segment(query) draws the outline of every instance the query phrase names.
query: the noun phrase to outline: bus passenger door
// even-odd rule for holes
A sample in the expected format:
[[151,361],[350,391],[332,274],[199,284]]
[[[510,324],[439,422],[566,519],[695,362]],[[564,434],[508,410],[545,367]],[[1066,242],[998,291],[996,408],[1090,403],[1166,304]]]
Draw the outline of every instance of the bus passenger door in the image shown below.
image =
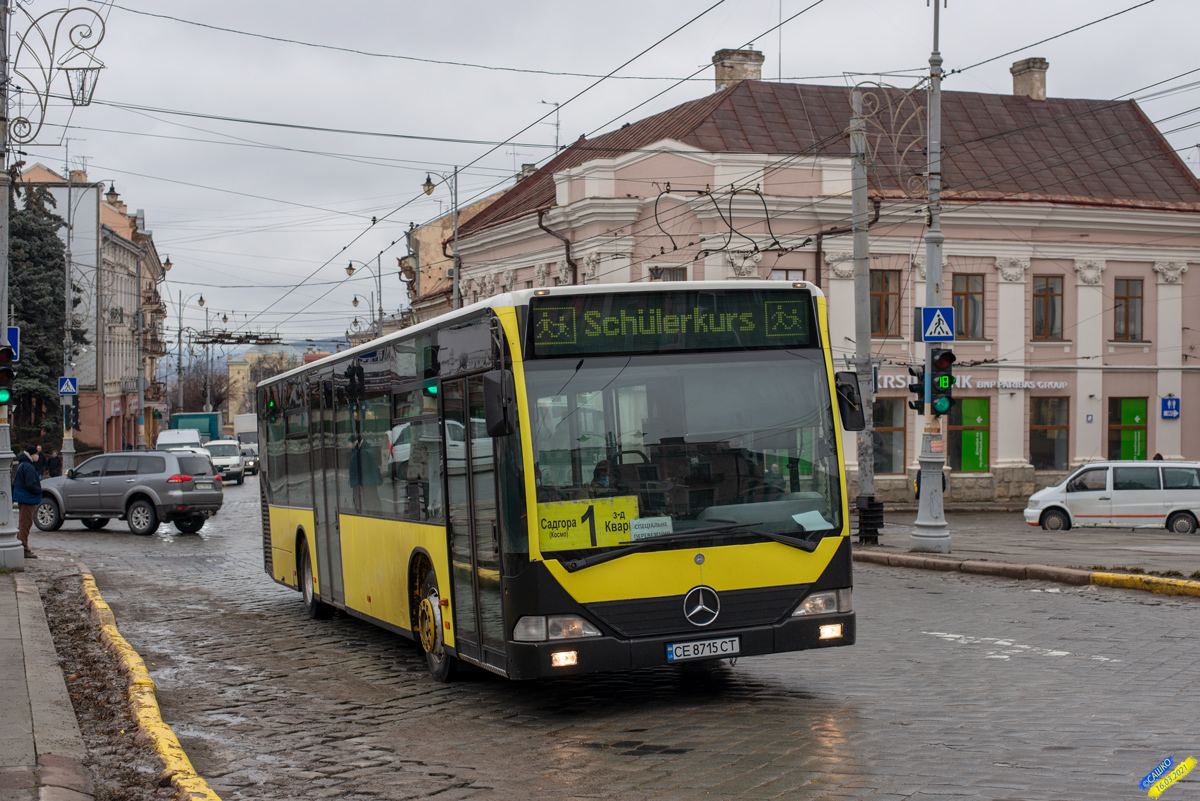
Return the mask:
[[500,565],[494,446],[493,439],[487,436],[484,412],[482,377],[443,382],[449,528],[456,648],[461,655],[502,670],[506,667]]
[[344,595],[336,487],[336,440],[334,427],[333,382],[327,379],[313,382],[310,394],[310,422],[313,486],[314,534],[320,596],[338,603],[344,603]]
[[499,526],[495,444],[487,433],[482,375],[468,378],[468,444],[470,459],[472,494],[474,581],[477,604],[477,617],[483,649],[483,662],[504,670],[506,659],[500,562]]
[[471,540],[472,518],[468,461],[465,380],[443,381],[442,387],[446,476],[447,484],[447,513],[450,563],[450,589],[452,601],[456,651],[461,655],[478,661],[482,657],[476,612]]

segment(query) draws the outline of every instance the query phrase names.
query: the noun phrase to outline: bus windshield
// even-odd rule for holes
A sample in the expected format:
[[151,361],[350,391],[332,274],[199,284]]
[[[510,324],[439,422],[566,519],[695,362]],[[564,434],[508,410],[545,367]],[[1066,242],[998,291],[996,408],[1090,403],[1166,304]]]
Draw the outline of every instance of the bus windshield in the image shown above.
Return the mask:
[[755,531],[804,538],[841,529],[840,473],[826,369],[820,349],[729,353],[689,353],[528,361],[525,369],[538,488],[537,534],[542,552],[562,560],[660,537],[664,548],[694,545],[678,535],[694,529],[698,536],[741,542],[754,541]]

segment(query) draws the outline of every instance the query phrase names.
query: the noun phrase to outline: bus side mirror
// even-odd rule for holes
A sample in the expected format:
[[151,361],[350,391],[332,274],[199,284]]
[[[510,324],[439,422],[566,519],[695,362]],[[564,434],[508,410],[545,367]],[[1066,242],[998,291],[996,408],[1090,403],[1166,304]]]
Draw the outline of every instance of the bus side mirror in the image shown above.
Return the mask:
[[516,430],[516,405],[511,390],[513,386],[513,376],[510,370],[493,370],[483,374],[483,383],[486,429],[488,437],[498,437],[512,435]]
[[839,411],[843,428],[848,431],[862,431],[865,427],[865,415],[859,389],[857,372],[836,372],[835,377],[835,392],[837,396]]

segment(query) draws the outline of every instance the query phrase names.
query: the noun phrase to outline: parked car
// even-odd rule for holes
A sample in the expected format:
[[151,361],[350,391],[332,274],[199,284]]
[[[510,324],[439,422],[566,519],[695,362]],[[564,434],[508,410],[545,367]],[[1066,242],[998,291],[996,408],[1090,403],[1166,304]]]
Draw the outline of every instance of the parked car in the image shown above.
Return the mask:
[[204,447],[210,455],[214,466],[224,480],[232,479],[239,485],[244,484],[244,466],[241,453],[241,445],[234,440],[215,440],[207,443]]
[[1077,527],[1142,528],[1164,528],[1175,533],[1188,534],[1197,532],[1200,515],[1200,462],[1114,461],[1089,463],[1081,467],[1057,485],[1036,492],[1030,497],[1024,515],[1027,523],[1048,530],[1064,530]]
[[42,531],[56,531],[66,519],[81,519],[90,530],[101,530],[112,518],[125,519],[131,532],[138,535],[152,535],[162,522],[172,522],[181,533],[197,533],[209,516],[216,514],[223,502],[222,483],[207,455],[184,451],[135,452],[125,451],[93,457],[62,476],[44,479],[42,485],[43,497],[35,512],[34,523]]
[[241,450],[245,473],[249,475],[257,475],[260,469],[259,464],[259,458],[257,445],[252,443],[242,443]]

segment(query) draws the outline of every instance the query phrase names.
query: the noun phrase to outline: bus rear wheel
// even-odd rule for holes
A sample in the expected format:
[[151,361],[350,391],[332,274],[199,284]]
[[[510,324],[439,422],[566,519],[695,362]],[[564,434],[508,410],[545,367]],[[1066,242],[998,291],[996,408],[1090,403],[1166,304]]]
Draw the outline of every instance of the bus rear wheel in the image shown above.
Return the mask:
[[421,597],[417,618],[418,639],[424,653],[428,670],[435,680],[443,683],[453,680],[456,670],[455,659],[446,652],[444,642],[440,599],[435,572],[430,568],[425,574],[422,580]]

